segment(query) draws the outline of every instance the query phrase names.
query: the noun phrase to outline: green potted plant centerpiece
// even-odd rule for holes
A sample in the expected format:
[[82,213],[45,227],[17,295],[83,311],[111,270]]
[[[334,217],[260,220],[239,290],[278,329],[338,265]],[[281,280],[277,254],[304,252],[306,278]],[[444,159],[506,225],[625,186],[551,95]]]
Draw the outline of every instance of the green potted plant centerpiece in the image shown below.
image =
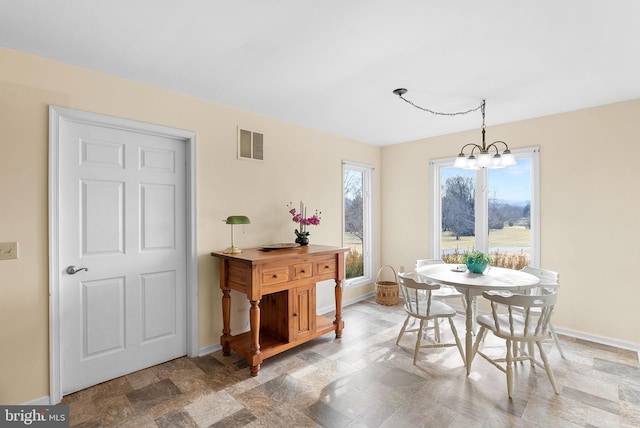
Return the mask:
[[472,251],[464,253],[462,257],[463,262],[466,264],[468,270],[473,273],[477,273],[482,274],[485,270],[489,264],[493,262],[493,260],[490,255],[474,249]]

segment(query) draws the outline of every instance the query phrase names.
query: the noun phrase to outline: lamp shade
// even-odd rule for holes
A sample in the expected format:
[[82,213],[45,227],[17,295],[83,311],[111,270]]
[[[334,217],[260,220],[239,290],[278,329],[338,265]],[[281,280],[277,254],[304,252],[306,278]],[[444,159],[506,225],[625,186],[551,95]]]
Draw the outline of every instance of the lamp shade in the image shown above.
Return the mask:
[[233,215],[235,216],[230,216],[225,220],[223,220],[225,223],[231,225],[231,246],[224,250],[224,254],[238,254],[242,252],[242,250],[236,247],[234,243],[234,225],[240,224],[244,225],[245,224],[250,224],[250,221],[248,217],[239,215]]
[[454,168],[466,168],[467,166],[467,159],[465,155],[461,153],[461,154],[456,157],[454,164]]
[[517,165],[517,163],[515,157],[511,152],[510,150],[505,150],[502,155],[501,164],[504,166],[512,166]]
[[225,220],[226,224],[250,224],[250,220],[247,216],[235,215],[234,216],[230,216]]

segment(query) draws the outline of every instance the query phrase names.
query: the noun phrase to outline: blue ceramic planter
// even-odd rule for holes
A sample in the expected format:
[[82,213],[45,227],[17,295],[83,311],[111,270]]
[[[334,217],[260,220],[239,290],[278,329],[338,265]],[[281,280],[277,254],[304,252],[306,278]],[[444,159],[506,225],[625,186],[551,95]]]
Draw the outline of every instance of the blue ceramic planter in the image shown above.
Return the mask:
[[489,263],[485,262],[476,262],[468,260],[466,264],[469,271],[469,272],[481,274],[485,271]]

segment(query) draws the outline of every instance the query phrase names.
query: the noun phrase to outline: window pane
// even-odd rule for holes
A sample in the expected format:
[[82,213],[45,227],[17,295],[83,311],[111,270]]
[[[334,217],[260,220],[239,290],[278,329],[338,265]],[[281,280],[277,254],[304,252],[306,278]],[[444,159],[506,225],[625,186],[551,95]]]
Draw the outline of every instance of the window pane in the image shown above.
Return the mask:
[[345,275],[346,279],[361,277],[364,275],[364,260],[363,256],[364,240],[364,205],[363,196],[364,174],[360,171],[344,169],[344,237],[343,239],[344,245],[350,248],[346,258],[345,267]]
[[460,263],[462,254],[475,248],[475,201],[476,171],[466,170],[450,167],[442,167],[441,172],[441,243],[442,259],[449,263]]
[[518,158],[517,165],[502,169],[493,169],[488,171],[488,205],[489,251],[494,260],[493,265],[498,266],[519,269],[530,264],[532,251],[531,214],[531,201],[532,197],[531,180],[531,158]]

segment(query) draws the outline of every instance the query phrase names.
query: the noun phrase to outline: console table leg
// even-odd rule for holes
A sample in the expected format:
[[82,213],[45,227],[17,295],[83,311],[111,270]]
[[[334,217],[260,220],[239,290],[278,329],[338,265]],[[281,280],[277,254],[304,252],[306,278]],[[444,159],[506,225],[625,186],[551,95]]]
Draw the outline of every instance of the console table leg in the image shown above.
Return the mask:
[[250,302],[251,306],[249,311],[250,319],[250,335],[251,339],[250,348],[250,357],[251,361],[249,361],[252,376],[257,376],[260,369],[260,345],[259,341],[260,323],[260,308],[259,306],[260,300],[251,300]]
[[230,356],[230,342],[231,338],[230,321],[230,308],[231,302],[230,293],[230,289],[223,289],[222,305],[223,321],[223,335],[221,339],[221,343],[223,351],[223,356]]
[[260,364],[254,366],[250,366],[250,375],[253,377],[257,376],[259,372],[260,368]]
[[336,311],[334,323],[336,327],[336,338],[342,338],[342,331],[344,326],[344,322],[342,320],[342,281],[337,279],[335,287],[335,297]]

